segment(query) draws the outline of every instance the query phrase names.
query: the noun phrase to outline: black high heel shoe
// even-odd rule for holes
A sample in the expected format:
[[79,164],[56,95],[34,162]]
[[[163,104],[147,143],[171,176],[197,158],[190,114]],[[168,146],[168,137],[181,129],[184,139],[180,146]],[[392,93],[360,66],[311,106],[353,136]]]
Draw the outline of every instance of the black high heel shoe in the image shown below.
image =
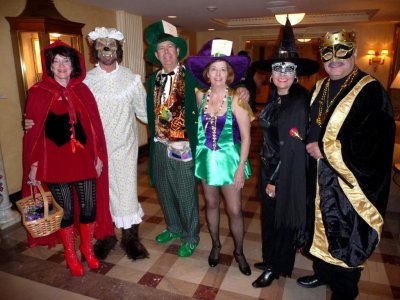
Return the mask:
[[263,271],[265,271],[268,267],[268,263],[263,261],[262,262],[258,262],[254,264],[254,267]]
[[218,265],[219,263],[219,254],[221,249],[221,245],[217,246],[213,246],[211,250],[210,254],[208,258],[208,263],[210,267],[214,267]]
[[256,288],[268,287],[272,283],[274,279],[278,279],[278,276],[274,273],[272,269],[268,268],[252,283],[252,285],[255,289]]
[[233,253],[234,256],[236,261],[239,265],[239,269],[241,273],[247,276],[250,276],[251,274],[251,270],[249,265],[246,260],[245,256],[243,254],[239,254]]

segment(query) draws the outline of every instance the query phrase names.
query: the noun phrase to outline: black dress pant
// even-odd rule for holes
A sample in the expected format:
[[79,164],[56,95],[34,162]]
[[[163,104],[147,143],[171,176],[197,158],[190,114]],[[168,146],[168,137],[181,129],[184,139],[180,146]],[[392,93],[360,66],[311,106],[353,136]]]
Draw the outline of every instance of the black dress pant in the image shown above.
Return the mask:
[[359,292],[358,287],[358,283],[360,279],[361,275],[362,268],[352,268],[350,269],[337,266],[330,264],[315,258],[313,266],[314,272],[318,279],[329,285],[332,291],[332,300],[352,300],[356,298]]
[[262,246],[262,257],[264,262],[278,275],[287,276],[291,276],[295,260],[296,251],[295,242],[295,231],[292,229],[284,227],[277,228],[275,223],[276,207],[276,203],[279,199],[269,197],[265,191],[266,181],[261,169],[260,175],[261,174],[258,187],[259,191],[259,196],[261,199],[261,212]]

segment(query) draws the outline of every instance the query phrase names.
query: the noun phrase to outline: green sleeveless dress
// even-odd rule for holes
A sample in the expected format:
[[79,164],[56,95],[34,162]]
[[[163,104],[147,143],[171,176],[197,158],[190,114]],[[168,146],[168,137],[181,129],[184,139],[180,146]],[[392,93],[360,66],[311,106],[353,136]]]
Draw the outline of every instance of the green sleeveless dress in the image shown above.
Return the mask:
[[[198,119],[198,143],[196,147],[195,171],[195,175],[197,178],[204,179],[207,185],[220,186],[234,183],[234,176],[240,160],[241,142],[234,143],[233,132],[232,98],[231,96],[227,96],[227,111],[225,116],[218,116],[218,118],[225,117],[226,119],[224,123],[220,122],[217,122],[217,126],[223,127],[217,141],[217,146],[215,150],[209,148],[206,144],[207,140],[211,139],[211,136],[206,136],[203,123],[203,118],[208,115],[204,113],[205,97],[204,95],[202,102]],[[252,174],[252,170],[249,162],[247,159],[245,166],[244,173],[245,179],[248,179]]]

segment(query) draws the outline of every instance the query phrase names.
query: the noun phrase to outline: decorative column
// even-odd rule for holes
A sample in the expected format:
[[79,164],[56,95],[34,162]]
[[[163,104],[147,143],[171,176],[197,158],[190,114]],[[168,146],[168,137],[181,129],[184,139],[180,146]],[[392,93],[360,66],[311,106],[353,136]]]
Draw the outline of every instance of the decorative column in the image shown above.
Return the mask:
[[16,211],[11,209],[12,205],[10,202],[8,192],[5,174],[4,166],[1,149],[1,144],[0,146],[0,229],[4,229],[14,224],[18,223],[21,219],[20,214]]

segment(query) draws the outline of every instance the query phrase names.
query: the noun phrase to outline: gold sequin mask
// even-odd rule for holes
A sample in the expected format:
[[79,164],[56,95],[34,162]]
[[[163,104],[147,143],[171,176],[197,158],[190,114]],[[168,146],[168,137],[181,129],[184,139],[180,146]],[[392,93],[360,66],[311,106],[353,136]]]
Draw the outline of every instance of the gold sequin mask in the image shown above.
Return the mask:
[[324,37],[320,39],[320,50],[321,56],[323,63],[328,63],[334,58],[338,60],[345,60],[350,58],[353,54],[356,47],[356,37],[353,31],[349,32],[342,30],[343,31],[332,33],[327,33]]
[[327,63],[331,61],[334,57],[335,58],[339,60],[344,60],[349,59],[353,55],[355,47],[351,46],[350,46],[339,44],[335,45],[334,45],[326,47],[320,50],[323,63]]

